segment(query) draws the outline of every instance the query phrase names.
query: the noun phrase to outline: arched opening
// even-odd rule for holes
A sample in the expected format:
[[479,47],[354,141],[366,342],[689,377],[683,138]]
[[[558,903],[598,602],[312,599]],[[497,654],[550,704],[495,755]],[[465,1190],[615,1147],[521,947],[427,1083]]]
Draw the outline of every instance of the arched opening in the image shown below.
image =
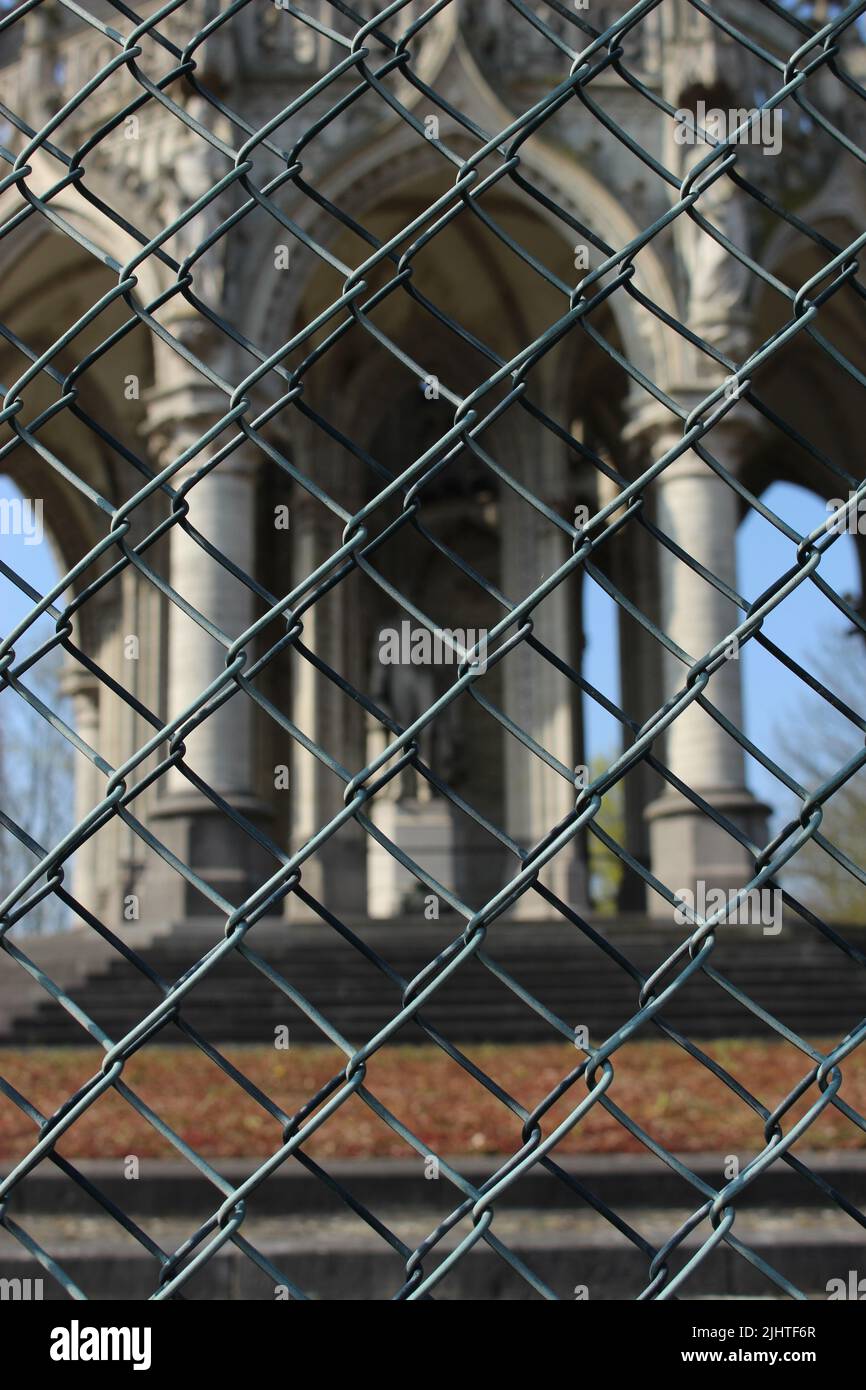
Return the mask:
[[[149,473],[132,466],[132,457],[142,460],[143,397],[153,378],[146,335],[134,332],[103,354],[100,348],[129,317],[128,306],[115,303],[78,332],[28,381],[28,371],[116,282],[105,267],[65,236],[27,225],[4,245],[0,319],[11,332],[0,346],[0,379],[5,393],[22,401],[12,428],[7,426],[0,484],[5,572],[0,576],[3,636],[26,624],[14,643],[13,677],[23,688],[2,690],[4,758],[13,796],[5,803],[20,807],[20,824],[44,850],[52,848],[103,798],[107,775],[95,758],[116,768],[142,741],[142,722],[119,690],[158,708],[160,651],[148,648],[148,614],[158,602],[130,566],[102,584],[121,552],[108,538],[113,509],[139,489]],[[145,853],[130,828],[113,816],[65,862],[63,886],[87,913],[116,926],[123,918],[123,894],[135,881]],[[51,929],[75,924],[78,915],[52,896],[22,919],[22,928]],[[22,880],[25,861],[36,863],[34,846],[25,851],[20,843],[5,871],[5,891]],[[53,599],[53,610],[28,623],[29,613],[68,575],[71,581]],[[48,716],[54,713],[94,754],[88,757]],[[47,651],[27,669],[28,659],[47,642]]]
[[[762,632],[797,663],[837,692],[846,684],[844,668],[853,661],[858,638],[850,623],[808,579],[794,590],[766,619]],[[749,641],[743,651],[744,704],[748,737],[775,756],[784,753],[784,724],[794,722],[797,706],[809,694],[801,679],[759,645]],[[766,590],[791,567],[793,544],[758,513],[751,511],[738,532],[738,567],[744,595],[754,597]],[[769,485],[761,501],[803,535],[821,525],[827,518],[826,500],[797,484],[781,481]],[[840,595],[857,607],[860,599],[858,547],[852,535],[842,534],[822,559],[819,574]],[[753,759],[749,759],[751,779],[756,790],[772,807],[778,823],[786,796],[777,779]],[[773,691],[772,702],[765,697],[768,689]]]
[[[742,652],[746,735],[807,791],[815,790],[863,747],[863,729],[765,648],[751,641]],[[807,579],[768,616],[762,632],[813,679],[862,719],[866,716],[863,699],[866,653],[863,635],[820,589]],[[820,848],[806,845],[783,873],[783,882],[808,905],[832,920],[858,919],[862,890],[856,878]],[[777,529],[753,511],[739,528],[738,549],[742,591],[752,599],[769,588],[792,564],[794,546]],[[850,532],[842,532],[822,558],[819,577],[857,612],[861,608],[864,537],[855,530],[859,523],[866,529],[863,514],[854,512]],[[866,789],[861,771],[828,803],[820,832],[859,864],[863,863],[862,842]],[[828,515],[826,499],[796,484],[780,481],[770,485],[761,500],[799,534],[808,534],[824,523]],[[778,777],[754,759],[749,759],[752,784],[772,809],[771,830],[776,831],[798,814],[801,799]],[[808,741],[801,738],[804,726],[812,730]]]
[[[64,662],[61,650],[55,646],[0,692],[0,789],[4,811],[0,825],[0,900],[5,899],[36,865],[40,857],[66,835],[73,827],[73,750],[67,739],[40,712],[45,706],[67,723],[71,720],[71,703],[63,688]],[[23,495],[10,478],[0,475],[0,536],[3,540],[0,567],[0,609],[5,639],[27,618],[37,598],[53,589],[64,574],[55,545],[46,528],[43,498]],[[52,892],[21,917],[21,933],[61,931],[70,925],[71,913]],[[15,642],[15,669],[32,657],[54,636],[55,624],[45,613]],[[45,886],[42,880],[31,888],[31,894]]]
[[[590,336],[577,329],[542,356],[528,374],[528,410],[514,402],[500,418],[449,451],[435,454],[365,518],[372,548],[362,568],[316,604],[320,654],[360,690],[380,689],[399,701],[400,688],[378,668],[381,634],[408,622],[411,634],[428,619],[439,631],[486,633],[568,561],[572,548],[566,529],[578,504],[596,507],[600,490],[593,452],[619,431],[625,384],[617,364]],[[485,198],[485,212],[505,234],[502,240],[471,215],[455,218],[412,258],[412,284],[388,289],[395,266],[377,267],[365,276],[368,308],[304,373],[303,422],[292,428],[293,462],[351,516],[365,506],[452,430],[457,403],[473,396],[478,419],[504,400],[510,382],[484,386],[497,369],[543,335],[568,308],[568,297],[512,249],[515,241],[568,285],[575,280],[574,248],[532,209],[495,190]],[[473,909],[492,897],[519,867],[519,857],[495,825],[527,852],[574,806],[574,770],[585,762],[584,703],[578,683],[526,643],[486,673],[475,694],[465,691],[438,723],[437,767],[456,798],[439,797],[432,783],[407,796],[397,785],[375,799],[381,832],[405,849],[416,830],[417,862]],[[302,663],[292,667],[298,723],[312,739],[316,728],[342,731],[345,764],[355,770],[368,765],[381,749],[385,728]],[[533,607],[533,636],[569,669],[579,672],[584,642],[580,582],[575,574]],[[365,227],[384,243],[442,191],[433,182],[405,182],[362,215]],[[367,903],[372,916],[388,916],[424,902],[404,872],[387,885],[382,875],[395,861],[370,838]],[[299,546],[301,576],[339,545],[343,525],[297,491],[308,544]],[[542,871],[542,880],[566,901],[584,906],[588,897],[582,836]],[[298,308],[296,326],[312,322],[336,296],[335,272],[322,266],[311,277]],[[424,708],[456,680],[456,663],[447,659],[425,676]],[[347,264],[356,264],[368,250],[349,231],[329,249]],[[599,335],[621,347],[617,324],[605,308],[592,317]],[[544,916],[549,905],[531,893],[517,907],[523,915]],[[321,786],[322,768],[307,767],[302,749],[298,777]],[[402,685],[406,697],[417,674],[407,673]]]
[[[862,380],[866,364],[861,302],[845,285],[821,307],[820,340],[802,332],[757,381],[758,394],[770,412],[762,442],[744,474],[744,481],[792,532],[794,539],[752,509],[741,525],[737,544],[742,593],[752,600],[796,565],[797,538],[821,531],[862,480],[861,446]],[[863,747],[863,690],[866,667],[863,629],[866,519],[861,506],[853,505],[823,552],[814,579],[805,578],[767,618],[762,632],[819,684],[818,691],[753,641],[746,646],[743,669],[747,734],[808,792],[814,791]],[[822,915],[839,921],[861,913],[862,886],[854,873],[814,844],[805,845],[783,873],[786,885]],[[859,771],[828,802],[820,830],[856,867],[861,866],[866,778]],[[773,828],[786,824],[799,812],[800,797],[771,772],[750,759],[755,786],[773,809]],[[819,273],[828,256],[803,243],[771,268],[786,285],[801,286]],[[780,297],[767,291],[757,307],[762,338],[787,318]],[[826,219],[807,217],[836,244],[844,247],[857,233],[843,217]],[[793,739],[788,730],[810,727],[810,739]],[[850,615],[832,601],[837,594],[851,610]]]

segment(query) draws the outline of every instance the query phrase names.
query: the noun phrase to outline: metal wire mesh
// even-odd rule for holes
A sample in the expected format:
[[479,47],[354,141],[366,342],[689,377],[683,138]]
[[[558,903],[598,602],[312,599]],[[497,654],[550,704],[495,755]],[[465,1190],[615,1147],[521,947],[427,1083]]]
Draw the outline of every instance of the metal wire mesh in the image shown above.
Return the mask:
[[[539,879],[540,870],[587,832],[673,907],[677,886],[660,882],[597,822],[606,795],[639,766],[649,767],[750,853],[755,871],[741,892],[779,884],[779,870],[810,841],[862,885],[865,871],[821,833],[823,807],[866,763],[866,747],[812,791],[801,785],[714,707],[706,688],[735,641],[762,647],[866,733],[866,722],[761,632],[765,618],[801,585],[811,583],[863,634],[862,615],[820,575],[821,561],[866,490],[761,400],[760,369],[804,337],[859,391],[864,375],[819,328],[823,307],[844,292],[863,311],[858,256],[866,235],[838,246],[743,174],[735,130],[713,144],[682,180],[595,100],[592,84],[611,72],[663,120],[677,112],[638,75],[629,58],[661,0],[583,12],[565,3],[503,0],[500,19],[517,48],[541,45],[560,80],[500,130],[486,132],[427,83],[417,59],[430,29],[456,2],[372,4],[281,2],[267,20],[328,55],[324,75],[257,127],[201,72],[207,41],[231,38],[251,0],[212,9],[177,0],[141,14],[119,1],[90,9],[61,0],[57,12],[101,44],[56,76],[61,99],[38,130],[6,104],[3,195],[16,201],[0,227],[0,243],[44,221],[111,272],[117,282],[44,347],[1,324],[0,333],[29,364],[4,388],[2,460],[36,454],[105,519],[103,538],[44,596],[4,562],[2,572],[33,604],[0,646],[3,700],[24,700],[100,772],[101,796],[57,845],[37,845],[8,806],[1,823],[32,854],[32,868],[0,904],[2,949],[106,1049],[100,1071],[48,1117],[4,1080],[2,1094],[34,1123],[34,1147],[0,1184],[1,1225],[76,1299],[87,1295],[14,1216],[16,1188],[46,1159],[87,1191],[155,1260],[154,1300],[179,1297],[189,1280],[229,1241],[294,1298],[309,1296],[244,1236],[248,1199],[281,1165],[298,1161],[406,1261],[396,1299],[426,1299],[478,1242],[484,1242],[544,1299],[557,1296],[496,1233],[496,1200],[538,1164],[576,1201],[588,1203],[647,1258],[645,1300],[687,1292],[690,1274],[724,1241],[785,1296],[805,1295],[733,1231],[739,1195],[774,1165],[790,1165],[863,1228],[866,1215],[792,1151],[829,1106],[862,1131],[865,1118],[840,1097],[845,1061],[864,1039],[864,1024],[821,1053],[713,967],[713,949],[734,904],[692,921],[647,978],[594,926]],[[304,1149],[306,1142],[354,1096],[423,1157],[429,1150],[366,1084],[367,1063],[411,1023],[522,1122],[522,1144],[477,1187],[439,1155],[455,1201],[452,1213],[413,1250]],[[569,931],[583,934],[635,983],[635,1009],[603,1043],[591,1045],[531,1114],[425,1018],[425,1008],[452,975],[473,962],[490,971],[550,1025],[551,1037],[574,1041],[574,1026],[551,1012],[496,962],[496,922],[524,895],[537,895]],[[571,813],[528,849],[472,808],[420,754],[423,732],[466,697],[570,785],[575,771],[492,701],[488,676],[522,647],[554,666],[582,697],[599,701],[623,728],[624,751],[576,791]],[[305,738],[259,679],[287,650],[360,706],[385,734],[383,751],[364,767],[344,767],[324,742],[305,740],[307,751],[345,784],[343,808],[290,854],[185,763],[186,741],[223,706],[252,702],[294,740]],[[461,651],[456,678],[423,714],[404,728],[303,639],[317,605],[359,571],[425,629],[436,624],[383,576],[377,560],[405,527],[487,595],[501,615],[480,647]],[[348,335],[362,335],[367,353],[397,360],[417,382],[432,374],[377,322],[377,309],[394,298],[488,364],[469,390],[439,386],[453,417],[424,451],[393,476],[305,401],[305,381]],[[72,855],[114,818],[217,907],[225,933],[178,981],[162,982],[128,940],[71,893],[65,872]],[[184,1001],[229,952],[260,971],[345,1053],[346,1065],[294,1115],[286,1114],[184,1018]],[[727,1087],[764,1122],[765,1148],[717,1190],[639,1126],[616,1102],[616,1052],[649,1025]],[[242,446],[251,446],[343,528],[340,544],[288,592],[274,592],[219,551],[188,519],[190,494]],[[111,1087],[214,1185],[214,1211],[178,1249],[164,1250],[55,1147],[65,1131]],[[349,822],[361,828],[464,919],[447,948],[408,981],[304,885],[304,864]],[[100,666],[77,637],[82,612],[132,570],[224,647],[224,669],[167,720]],[[242,1088],[282,1130],[275,1152],[238,1187],[174,1133],[123,1079],[126,1060],[172,1027]],[[670,207],[624,246],[606,245],[521,168],[520,147],[571,102],[641,161],[647,176],[670,187]],[[583,571],[682,665],[680,687],[649,720],[635,721],[536,635],[532,616],[545,597]],[[414,210],[397,235],[381,238],[315,188],[315,141],[340,134],[360,103],[378,103],[436,151],[451,181],[434,203]],[[738,362],[654,300],[635,273],[642,249],[688,218],[749,275],[765,281],[788,305],[777,331]],[[666,535],[644,505],[660,475],[690,449],[796,549],[793,564],[752,604]],[[532,398],[536,367],[571,335],[583,335],[677,424],[678,440],[629,481]],[[456,218],[473,219],[480,240],[502,246],[561,299],[560,315],[512,354],[480,340],[413,282],[415,263]],[[84,406],[87,371],[141,333],[203,379],[221,403],[216,418],[156,470]],[[439,477],[471,466],[513,493],[570,542],[568,558],[529,592],[508,596],[440,538],[423,511]],[[209,257],[254,214],[271,219],[278,240],[303,248],[342,279],[341,290],[276,348],[249,341],[207,292]],[[394,1016],[374,1037],[348,1039],[256,951],[256,924],[291,897],[360,953],[394,985]],[[789,37],[789,57],[776,57],[711,4],[691,0],[691,8],[751,54],[765,71],[764,111],[793,110],[828,144],[863,164],[863,149],[809,99],[816,81],[832,82],[851,108],[866,95],[839,55],[866,3],[837,8],[760,3]],[[130,119],[158,107],[214,153],[210,184],[173,219],[146,233],[87,184],[92,154]],[[509,882],[476,911],[374,825],[374,799],[409,766],[513,857]],[[163,1001],[122,1037],[109,1037],[36,963],[13,929],[53,897],[163,990]],[[695,1212],[655,1245],[557,1162],[557,1145],[598,1106],[693,1187]],[[799,812],[761,845],[684,783],[658,754],[659,737],[696,704],[799,799]],[[741,619],[711,650],[689,655],[604,574],[604,545],[628,528],[640,529],[736,604]],[[811,535],[798,535],[713,455],[713,430],[747,403],[834,477],[850,500]],[[700,971],[803,1055],[802,1083],[772,1111],[726,1068],[665,1021],[665,1005]],[[272,857],[273,869],[243,901],[230,902],[168,848],[135,811],[138,797],[173,771]],[[486,445],[490,427],[519,413],[607,477],[609,501],[577,525],[509,472]],[[34,691],[29,673],[56,649],[102,682],[152,731],[123,765],[112,767]],[[704,356],[718,376],[696,407],[683,407],[603,334],[599,314],[622,295]],[[721,179],[820,251],[823,269],[793,290],[780,282],[702,215],[701,202]],[[232,640],[151,562],[156,547],[178,529],[234,575],[259,602],[259,617]],[[570,283],[540,261],[489,211],[498,185],[509,184],[592,249],[594,266]],[[351,511],[269,435],[268,425],[299,417],[348,449],[375,489],[371,500]],[[122,503],[108,502],[45,441],[47,426],[68,415],[113,457]],[[288,191],[315,206],[367,250],[349,265],[283,210]],[[122,262],[64,213],[64,192],[73,188],[139,248]],[[235,344],[252,364],[243,379],[227,380],[190,331],[166,328],[164,308],[180,307],[208,344]],[[782,885],[786,909],[862,969],[863,953]],[[0,40],[9,44],[48,0],[24,0],[0,19]],[[414,90],[462,139],[431,134],[407,97]],[[141,293],[149,259],[171,275],[158,301]],[[26,634],[47,613],[55,633],[21,656]],[[51,398],[35,415],[26,408],[27,388],[46,378]],[[699,1226],[707,1235],[676,1273],[670,1263]],[[279,172],[262,183],[256,157],[266,151]],[[139,525],[154,497],[166,506],[158,522]],[[545,1117],[565,1097],[571,1111],[551,1129]],[[293,117],[302,128],[287,148],[280,132]],[[32,177],[39,159],[52,165],[52,180]],[[215,134],[216,118],[227,119],[235,140]],[[116,305],[121,314],[104,333],[99,320]],[[788,1113],[805,1096],[810,1106],[794,1124]]]

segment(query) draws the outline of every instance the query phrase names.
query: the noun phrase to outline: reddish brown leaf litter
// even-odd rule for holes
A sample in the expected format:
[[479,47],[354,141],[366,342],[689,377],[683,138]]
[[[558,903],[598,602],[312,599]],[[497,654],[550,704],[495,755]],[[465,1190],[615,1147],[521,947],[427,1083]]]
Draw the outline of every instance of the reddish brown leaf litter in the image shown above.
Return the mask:
[[[631,1043],[615,1053],[614,1078],[605,1096],[658,1142],[674,1151],[755,1152],[763,1146],[763,1118],[697,1061],[671,1043]],[[365,1088],[429,1149],[442,1154],[512,1153],[521,1143],[522,1118],[437,1048],[387,1047],[369,1060]],[[282,1124],[197,1049],[150,1045],[126,1062],[122,1081],[189,1145],[206,1157],[270,1155],[280,1144]],[[226,1047],[223,1054],[289,1116],[344,1066],[347,1059],[331,1047],[296,1047],[285,1053],[270,1047]],[[171,1156],[173,1147],[117,1091],[109,1091],[90,1106],[57,1144],[67,1157]],[[469,1046],[464,1053],[515,1100],[530,1111],[572,1071],[582,1055],[566,1044]],[[96,1048],[0,1050],[0,1075],[47,1116],[99,1070],[101,1053]],[[808,1058],[786,1042],[726,1041],[704,1046],[768,1110],[780,1103],[809,1069]],[[412,1150],[359,1095],[353,1095],[309,1138],[307,1151],[320,1157],[408,1156]],[[598,1102],[563,1139],[557,1152],[642,1152],[642,1144]],[[799,1142],[810,1149],[862,1147],[866,1136],[839,1111],[829,1106]],[[7,1097],[0,1093],[0,1159],[22,1157],[37,1139],[35,1124]],[[856,1053],[843,1063],[842,1097],[860,1113],[866,1113],[866,1056]],[[588,1094],[582,1077],[541,1120],[545,1135],[570,1115]],[[821,1098],[814,1084],[785,1119],[785,1130]]]

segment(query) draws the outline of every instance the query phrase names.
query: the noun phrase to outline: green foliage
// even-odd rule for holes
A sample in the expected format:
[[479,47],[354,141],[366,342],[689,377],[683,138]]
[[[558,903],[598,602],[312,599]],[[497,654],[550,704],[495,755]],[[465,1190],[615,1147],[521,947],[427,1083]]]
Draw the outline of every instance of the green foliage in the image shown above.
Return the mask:
[[[588,837],[588,846],[590,889],[591,900],[595,911],[605,917],[615,915],[618,894],[623,875],[623,863],[591,832]],[[623,783],[619,782],[605,794],[596,822],[609,835],[621,845],[624,841],[625,827]],[[617,755],[612,753],[595,757],[590,765],[590,778],[593,780],[606,770]]]

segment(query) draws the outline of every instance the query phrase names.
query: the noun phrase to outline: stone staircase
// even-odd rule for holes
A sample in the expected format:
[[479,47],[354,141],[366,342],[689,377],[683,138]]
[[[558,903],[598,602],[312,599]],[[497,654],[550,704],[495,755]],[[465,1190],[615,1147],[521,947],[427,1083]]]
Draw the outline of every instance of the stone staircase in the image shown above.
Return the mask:
[[[249,1196],[241,1234],[309,1299],[389,1301],[405,1282],[407,1261],[323,1182],[289,1159]],[[574,1300],[579,1287],[589,1300],[635,1300],[648,1283],[649,1256],[577,1193],[536,1166],[496,1199],[493,1232],[562,1301]],[[46,1249],[89,1300],[143,1300],[152,1296],[158,1285],[159,1261],[64,1173],[44,1162],[12,1191],[9,1216]],[[809,1298],[826,1300],[828,1283],[862,1267],[862,1228],[814,1184],[781,1163],[758,1178],[738,1200],[735,1237]],[[177,1250],[222,1203],[222,1196],[187,1163],[144,1159],[138,1182],[126,1181],[121,1160],[79,1161],[77,1168],[100,1192],[140,1224],[165,1253]],[[693,1187],[651,1154],[561,1157],[559,1166],[658,1249],[701,1203]],[[326,1171],[414,1250],[459,1203],[461,1192],[444,1177],[428,1182],[420,1156],[403,1160],[330,1160]],[[270,1301],[284,1296],[271,1276],[231,1242],[220,1250],[182,1287],[184,1299]],[[778,1299],[785,1292],[733,1247],[723,1244],[710,1252],[678,1293],[680,1299]],[[464,1257],[433,1292],[434,1300],[525,1300],[540,1296],[484,1241]],[[861,1153],[809,1154],[799,1155],[820,1178],[862,1208],[866,1167]],[[0,1229],[0,1280],[43,1278],[45,1300],[68,1299],[67,1293],[6,1230]],[[478,1188],[504,1159],[456,1156],[448,1162]],[[722,1186],[722,1155],[683,1155],[689,1167],[713,1187]],[[706,1219],[669,1259],[675,1273],[712,1234]],[[222,1176],[238,1186],[257,1165],[252,1158],[214,1161]],[[472,1226],[468,1217],[423,1262],[427,1274]]]
[[[737,987],[791,1028],[808,1037],[839,1036],[866,1017],[866,970],[801,924],[786,924],[779,936],[764,936],[757,928],[731,927],[720,930],[711,963]],[[578,930],[565,922],[500,922],[491,927],[484,949],[522,988],[570,1027],[584,1025],[595,1040],[618,1029],[637,1009],[638,984]],[[380,1029],[400,1008],[400,987],[327,925],[262,922],[251,931],[246,942],[351,1042],[361,1043]],[[89,933],[75,931],[57,937],[23,937],[19,944],[111,1038],[120,1037],[159,1003],[160,991],[147,977]],[[320,1026],[249,962],[233,951],[198,983],[183,1003],[183,1016],[213,1042],[272,1043],[276,1026],[288,1026],[292,1042],[325,1042]],[[558,1039],[549,1021],[474,958],[459,967],[424,1010],[424,1017],[456,1042],[538,1042]],[[59,1045],[86,1041],[82,1025],[7,956],[0,952],[0,1044]],[[717,983],[698,972],[664,1010],[667,1022],[692,1037],[767,1036],[767,1026]],[[360,938],[406,980],[415,977],[461,929],[456,917],[434,924],[410,917],[385,924],[366,921],[352,926]],[[155,934],[130,926],[126,939],[164,980],[172,983],[222,937],[221,923],[200,921]],[[650,974],[682,939],[676,930],[634,919],[594,924],[643,974]],[[848,928],[841,933],[852,944],[866,951],[866,928]],[[417,1024],[406,1023],[399,1041],[423,1041]],[[160,1034],[160,1042],[181,1040],[171,1025]]]

